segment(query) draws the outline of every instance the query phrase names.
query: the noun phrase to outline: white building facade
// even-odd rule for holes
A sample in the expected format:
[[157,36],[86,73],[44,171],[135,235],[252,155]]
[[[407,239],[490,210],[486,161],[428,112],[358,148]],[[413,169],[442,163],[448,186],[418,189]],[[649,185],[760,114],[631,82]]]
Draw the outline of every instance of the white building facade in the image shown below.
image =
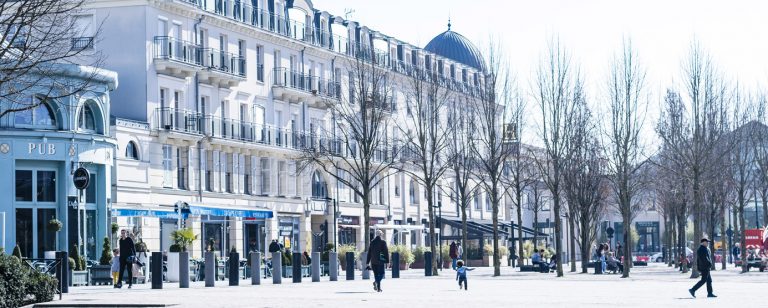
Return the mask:
[[[152,251],[167,251],[170,245],[170,232],[178,228],[173,206],[179,201],[189,203],[191,213],[183,217],[183,224],[201,236],[192,246],[192,256],[199,257],[212,238],[216,251],[265,251],[268,243],[275,239],[293,251],[316,251],[328,243],[364,245],[363,205],[350,190],[315,168],[300,169],[296,159],[304,147],[316,145],[321,131],[333,131],[333,117],[324,103],[349,95],[349,62],[362,50],[374,65],[390,70],[395,78],[405,78],[409,69],[414,67],[438,71],[445,85],[461,95],[469,95],[482,75],[483,59],[469,41],[449,29],[422,49],[314,7],[309,0],[282,1],[274,0],[233,1],[229,0],[94,0],[89,2],[87,11],[94,20],[105,20],[96,47],[108,56],[104,66],[119,73],[122,86],[112,94],[112,133],[117,143],[110,213],[121,228],[133,228]],[[390,242],[411,245],[426,245],[427,210],[422,188],[407,174],[394,172],[374,192],[370,224],[385,231]],[[458,232],[446,222],[458,220],[458,205],[446,192],[437,195],[442,208],[444,240],[458,239]],[[467,216],[486,228],[491,218],[491,206],[481,190]],[[393,117],[408,117],[403,93],[394,94]],[[441,183],[447,193],[453,181],[449,175]],[[396,140],[397,128],[390,127],[387,132]],[[506,204],[500,210],[500,218],[508,217]]]

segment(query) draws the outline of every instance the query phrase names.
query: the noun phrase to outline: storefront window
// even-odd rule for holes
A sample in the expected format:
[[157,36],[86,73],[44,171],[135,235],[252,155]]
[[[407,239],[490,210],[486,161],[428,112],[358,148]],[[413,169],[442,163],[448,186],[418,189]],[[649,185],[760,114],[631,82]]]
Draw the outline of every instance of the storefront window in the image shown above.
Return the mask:
[[85,195],[85,202],[88,204],[95,204],[96,202],[96,193],[97,187],[96,178],[96,174],[92,173],[91,173],[88,187],[86,188]]
[[26,208],[16,208],[16,243],[20,249],[23,257],[33,257],[33,220],[32,209]]
[[37,171],[37,202],[56,202],[56,176],[55,171]]
[[32,195],[32,171],[28,170],[15,170],[16,194],[16,201],[33,202]]
[[37,209],[37,228],[38,226],[37,235],[37,243],[38,241],[37,249],[37,253],[38,257],[43,256],[45,251],[53,251],[57,250],[55,232],[48,229],[48,222],[52,219],[56,218],[56,209]]

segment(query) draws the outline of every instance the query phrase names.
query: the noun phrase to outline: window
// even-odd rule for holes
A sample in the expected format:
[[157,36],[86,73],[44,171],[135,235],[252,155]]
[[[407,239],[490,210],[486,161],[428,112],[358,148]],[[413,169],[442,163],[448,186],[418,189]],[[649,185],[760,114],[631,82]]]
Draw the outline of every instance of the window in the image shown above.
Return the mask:
[[474,195],[474,201],[475,209],[477,210],[481,210],[482,208],[481,206],[480,195],[477,191]]
[[94,113],[90,104],[85,104],[81,109],[78,118],[78,128],[82,130],[92,131],[96,131],[96,124]]
[[237,163],[237,159],[236,154],[226,154],[223,156],[225,167],[225,191],[228,193],[233,193],[233,171]]
[[55,171],[37,171],[37,190],[36,194],[37,198],[36,202],[56,202],[56,175]]
[[400,197],[400,180],[402,176],[403,175],[399,174],[395,176],[394,192],[395,196],[396,197]]
[[96,202],[96,193],[97,189],[96,178],[96,174],[92,173],[90,173],[89,182],[89,186],[86,188],[85,193],[85,200],[86,204],[95,204]]
[[173,178],[172,171],[172,145],[164,144],[162,148],[163,153],[163,157],[162,164],[164,173],[163,180],[163,186],[167,188],[171,188],[173,183],[172,178]]
[[261,82],[264,82],[264,47],[260,45],[256,45],[257,66],[257,80]]
[[203,164],[204,162],[203,170],[205,170],[205,187],[206,191],[213,192],[213,172],[212,168],[213,164],[213,155],[211,150],[207,150],[203,152],[204,157],[202,158]]
[[315,171],[313,174],[312,179],[312,197],[316,199],[325,199],[327,194],[326,190],[326,186],[324,181],[321,175],[320,175],[319,171]]
[[489,195],[490,194],[486,194],[486,200],[485,198],[486,205],[486,209],[487,211],[491,211],[492,210],[492,206],[491,201]]
[[54,113],[49,104],[42,102],[37,97],[30,97],[29,102],[22,103],[21,107],[28,106],[31,108],[14,113],[14,123],[18,126],[33,126],[43,128],[48,128],[52,129],[56,128],[56,121]]
[[33,196],[32,187],[32,170],[16,170],[15,173],[16,201],[20,201],[33,202],[32,194]]
[[129,159],[138,160],[139,160],[138,152],[136,144],[132,141],[129,141],[126,147],[125,153],[125,157]]
[[177,166],[178,188],[186,190],[190,188],[187,186],[188,172],[187,174],[188,158],[188,147],[178,147],[177,150]]
[[279,196],[285,196],[286,194],[287,180],[287,166],[286,162],[282,161],[278,162],[278,182],[277,180],[278,186],[278,192],[277,192]]
[[409,195],[411,204],[415,205],[419,203],[418,197],[417,184],[414,180],[410,180]]
[[271,181],[270,176],[270,163],[269,158],[261,158],[261,187],[262,195],[267,195],[269,194],[271,189],[270,185]]

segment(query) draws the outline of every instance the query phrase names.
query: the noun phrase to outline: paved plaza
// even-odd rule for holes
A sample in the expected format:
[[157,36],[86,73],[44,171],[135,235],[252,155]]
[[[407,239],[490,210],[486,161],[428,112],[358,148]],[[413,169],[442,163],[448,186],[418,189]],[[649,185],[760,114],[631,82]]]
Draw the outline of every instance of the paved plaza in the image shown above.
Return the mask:
[[590,307],[609,305],[628,307],[721,307],[725,306],[755,307],[765,303],[765,295],[768,290],[768,273],[752,272],[740,275],[735,269],[713,272],[715,292],[719,297],[715,299],[707,299],[705,289],[699,290],[698,298],[692,299],[686,291],[695,281],[660,264],[652,264],[648,267],[634,267],[632,278],[622,279],[617,275],[602,275],[567,273],[564,278],[555,278],[554,274],[521,273],[511,268],[503,268],[502,277],[492,277],[492,268],[479,268],[469,273],[469,291],[459,290],[452,270],[446,270],[440,277],[423,277],[423,270],[404,270],[400,279],[386,279],[382,284],[383,293],[373,292],[372,280],[357,280],[330,282],[326,276],[319,282],[313,283],[306,277],[301,284],[292,284],[290,279],[284,279],[282,285],[273,285],[270,278],[258,286],[250,286],[250,280],[242,280],[240,286],[230,287],[226,281],[218,282],[215,288],[205,288],[202,282],[192,282],[190,289],[179,289],[177,283],[166,283],[163,290],[151,290],[149,284],[137,285],[132,289],[114,289],[110,286],[73,287],[63,300],[49,303],[55,305],[152,304],[181,307],[495,307],[512,305],[516,307]]

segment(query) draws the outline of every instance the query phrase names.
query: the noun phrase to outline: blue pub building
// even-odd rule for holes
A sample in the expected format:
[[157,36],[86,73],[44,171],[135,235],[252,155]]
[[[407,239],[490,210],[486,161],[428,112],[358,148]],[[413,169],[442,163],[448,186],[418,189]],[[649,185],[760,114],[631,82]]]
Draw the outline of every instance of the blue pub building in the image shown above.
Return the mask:
[[[0,118],[0,192],[0,246],[8,254],[18,244],[24,257],[43,258],[48,251],[65,250],[70,252],[77,243],[87,259],[98,259],[103,238],[110,233],[108,212],[112,179],[111,173],[116,142],[109,134],[110,92],[117,87],[117,74],[106,70],[69,64],[56,65],[55,74],[41,78],[18,99],[0,101],[0,112],[9,108],[17,109],[21,106],[35,106],[30,109],[8,113]],[[73,185],[73,172],[81,166],[89,171],[89,184],[78,200],[79,190]],[[72,84],[82,86],[73,94],[63,93],[60,89]],[[62,228],[57,231],[48,225],[54,217],[62,223]]]

